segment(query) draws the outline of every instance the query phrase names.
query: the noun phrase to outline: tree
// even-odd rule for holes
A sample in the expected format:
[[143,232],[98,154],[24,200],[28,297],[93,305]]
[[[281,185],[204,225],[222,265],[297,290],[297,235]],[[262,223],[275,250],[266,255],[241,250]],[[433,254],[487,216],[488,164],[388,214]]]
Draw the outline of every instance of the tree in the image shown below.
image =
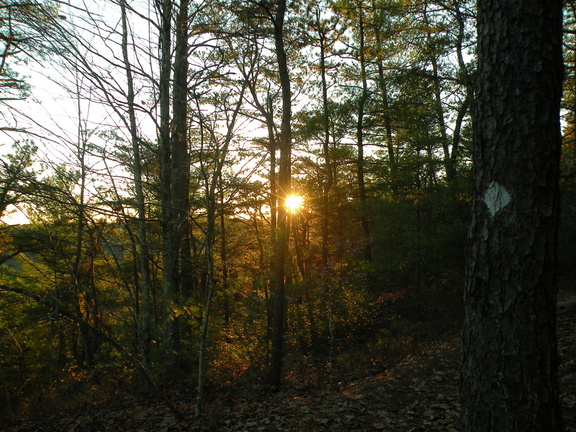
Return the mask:
[[182,299],[190,296],[192,284],[190,209],[190,164],[188,130],[189,76],[189,31],[194,16],[189,9],[189,0],[163,0],[156,2],[158,13],[161,18],[160,37],[160,46],[161,50],[159,96],[160,112],[159,143],[163,242],[163,291],[164,313],[164,341],[168,364],[175,364],[180,343],[178,307]]
[[[205,393],[205,369],[207,338],[212,301],[216,291],[217,281],[215,266],[215,247],[218,216],[223,217],[223,206],[222,173],[228,158],[229,148],[234,135],[234,130],[244,95],[247,83],[244,81],[238,96],[238,100],[233,108],[229,107],[228,96],[236,96],[230,90],[230,95],[215,97],[215,100],[221,99],[221,103],[213,102],[216,109],[222,105],[221,111],[225,114],[226,133],[224,137],[219,138],[218,131],[203,118],[202,111],[199,106],[197,111],[200,135],[199,165],[200,177],[204,187],[204,197],[206,213],[206,225],[204,231],[205,242],[204,247],[205,252],[206,292],[205,306],[200,334],[200,340],[198,358],[198,392],[196,408],[196,416],[200,416]],[[204,149],[206,135],[206,139],[209,150]],[[219,235],[224,236],[223,231]]]
[[31,142],[16,142],[13,144],[14,154],[7,154],[0,159],[0,218],[8,212],[10,206],[14,206],[25,200],[28,192],[30,192],[31,184],[36,181],[34,174],[30,169],[37,150],[37,147]]
[[[47,41],[53,21],[57,17],[56,8],[49,2],[33,2],[18,0],[11,1],[3,0],[0,3],[0,59],[0,87],[1,101],[24,97],[29,87],[14,69],[10,67],[10,63],[27,58],[40,57],[48,52]],[[6,94],[11,95],[6,98]]]
[[141,301],[140,313],[142,318],[138,320],[138,333],[143,367],[148,367],[149,361],[151,338],[151,282],[148,246],[148,230],[146,226],[146,208],[143,187],[142,161],[140,148],[141,140],[138,134],[135,105],[134,79],[129,56],[129,32],[125,0],[120,0],[122,31],[122,57],[125,69],[127,89],[126,93],[128,116],[128,124],[133,160],[133,174],[135,198],[137,211],[138,239],[138,248],[139,252],[138,259],[140,273]]
[[[283,355],[286,312],[285,287],[287,252],[290,227],[288,213],[284,203],[291,190],[292,138],[292,95],[288,53],[289,43],[286,36],[288,32],[286,22],[287,4],[285,0],[270,1],[254,1],[232,4],[235,13],[239,19],[238,23],[244,32],[242,36],[246,39],[248,49],[241,59],[236,59],[236,64],[240,68],[243,78],[247,80],[261,72],[258,61],[262,58],[256,45],[252,44],[258,40],[254,36],[263,37],[264,45],[273,46],[276,69],[273,73],[280,87],[280,127],[278,132],[274,122],[274,99],[275,93],[266,88],[266,103],[261,102],[258,86],[248,83],[247,88],[253,99],[252,103],[262,117],[267,128],[269,142],[267,146],[270,153],[270,182],[271,240],[273,252],[271,285],[272,289],[271,322],[271,355],[268,381],[272,388],[277,388],[280,383],[282,359]],[[276,174],[276,151],[279,151],[278,170]],[[265,24],[260,28],[257,24]]]
[[158,133],[160,169],[160,197],[162,208],[161,218],[162,230],[162,279],[164,323],[164,349],[169,359],[168,364],[174,367],[177,335],[174,309],[176,305],[178,274],[178,245],[176,236],[178,229],[172,201],[172,177],[171,173],[172,155],[170,129],[170,88],[172,63],[171,48],[173,0],[157,0],[156,5],[161,22],[159,29],[160,49],[160,70],[158,92],[160,110]]
[[371,229],[368,214],[368,200],[365,175],[366,166],[365,155],[365,137],[367,118],[366,112],[371,92],[368,81],[368,66],[366,38],[365,4],[363,0],[342,1],[340,12],[344,15],[348,15],[355,28],[354,40],[355,44],[349,47],[352,51],[351,55],[358,64],[353,70],[353,74],[358,75],[358,82],[353,85],[360,88],[354,90],[357,99],[356,112],[355,136],[357,151],[357,177],[358,197],[362,234],[363,260],[372,261]]
[[0,105],[2,109],[0,115],[5,124],[0,124],[0,131],[10,131],[21,132],[26,130],[19,125],[18,119],[22,117],[27,118],[27,114],[16,108],[13,102],[26,99],[30,94],[30,86],[18,70],[12,66],[31,61],[39,61],[56,51],[54,46],[64,41],[58,40],[57,31],[59,27],[58,20],[58,8],[55,2],[47,1],[32,2],[23,0],[0,0]]
[[[438,136],[442,149],[447,181],[453,181],[456,176],[456,157],[460,140],[460,132],[470,101],[472,89],[469,83],[469,66],[465,62],[463,50],[464,44],[468,42],[466,34],[466,14],[460,9],[468,6],[465,1],[452,1],[447,3],[441,2],[423,2],[421,6],[424,41],[420,49],[425,60],[429,65],[430,71],[424,71],[424,76],[429,75],[433,97],[433,110]],[[454,131],[451,141],[449,135],[447,104],[456,105],[457,116],[454,122]],[[441,58],[452,52],[456,53],[458,67],[450,64],[451,68],[442,65]],[[462,84],[465,88],[463,92],[457,91]],[[455,35],[448,38],[444,34]],[[447,97],[447,92],[451,100],[446,101]]]
[[558,431],[562,430],[558,392],[555,323],[556,297],[556,254],[559,189],[560,126],[559,121],[562,75],[562,2],[537,0],[484,0],[478,2],[478,77],[476,97],[474,159],[474,194],[470,244],[468,253],[462,367],[461,371],[463,418],[465,431]]
[[357,148],[358,155],[357,164],[358,190],[360,209],[360,217],[363,235],[364,247],[364,258],[368,261],[372,261],[372,250],[370,236],[371,236],[369,223],[367,213],[367,197],[365,176],[364,137],[365,130],[364,126],[365,118],[365,109],[369,94],[367,78],[367,66],[365,40],[365,30],[364,5],[362,0],[353,2],[356,9],[358,24],[358,56],[360,72],[361,89],[359,97],[357,112],[356,132]]
[[324,162],[325,179],[322,191],[322,222],[321,226],[322,236],[322,272],[324,278],[328,268],[329,219],[330,205],[330,195],[334,180],[334,171],[331,160],[330,148],[331,135],[329,113],[329,104],[327,74],[327,51],[335,44],[337,37],[330,33],[330,26],[334,24],[334,20],[322,19],[322,9],[320,3],[314,6],[314,21],[310,24],[316,32],[316,40],[319,50],[319,64],[318,66],[321,77],[322,125],[323,132],[322,143],[322,151]]
[[280,384],[283,349],[285,310],[285,287],[286,257],[290,227],[285,201],[291,191],[291,157],[292,145],[291,138],[292,100],[291,87],[284,38],[284,23],[286,8],[286,0],[279,0],[274,14],[270,11],[269,15],[274,27],[274,37],[279,76],[282,93],[282,116],[278,146],[280,150],[278,185],[278,199],[280,203],[278,209],[277,226],[274,248],[274,307],[272,342],[272,350],[269,377],[269,384],[275,388]]

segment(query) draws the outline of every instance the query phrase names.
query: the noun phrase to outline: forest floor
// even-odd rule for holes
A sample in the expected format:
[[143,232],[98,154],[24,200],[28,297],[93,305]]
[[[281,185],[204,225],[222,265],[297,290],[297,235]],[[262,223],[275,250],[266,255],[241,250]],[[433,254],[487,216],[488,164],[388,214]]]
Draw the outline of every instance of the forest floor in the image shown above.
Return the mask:
[[[280,431],[284,432],[343,431],[431,432],[435,431],[452,432],[460,431],[460,409],[458,391],[458,372],[460,357],[460,339],[458,334],[451,334],[439,342],[421,344],[418,350],[380,371],[366,369],[366,362],[358,362],[335,380],[320,385],[307,380],[304,372],[301,380],[293,379],[280,391],[271,393],[256,385],[247,391],[232,387],[220,389],[210,398],[200,419],[193,419],[194,406],[192,390],[174,392],[172,398],[175,405],[191,418],[180,420],[161,403],[153,398],[134,395],[125,395],[97,403],[91,403],[52,415],[38,415],[1,429],[8,432],[96,431],[163,432],[192,431]],[[576,432],[576,295],[560,299],[558,322],[559,351],[561,356],[560,379],[563,413],[567,432]]]

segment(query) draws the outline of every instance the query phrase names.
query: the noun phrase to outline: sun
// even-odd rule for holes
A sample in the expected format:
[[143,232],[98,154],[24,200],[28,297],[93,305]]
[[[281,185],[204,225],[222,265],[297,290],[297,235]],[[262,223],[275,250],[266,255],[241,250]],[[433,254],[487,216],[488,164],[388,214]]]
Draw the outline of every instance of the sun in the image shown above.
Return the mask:
[[292,194],[288,196],[287,195],[285,203],[287,211],[291,213],[295,213],[299,211],[301,208],[304,200],[302,196],[296,194]]

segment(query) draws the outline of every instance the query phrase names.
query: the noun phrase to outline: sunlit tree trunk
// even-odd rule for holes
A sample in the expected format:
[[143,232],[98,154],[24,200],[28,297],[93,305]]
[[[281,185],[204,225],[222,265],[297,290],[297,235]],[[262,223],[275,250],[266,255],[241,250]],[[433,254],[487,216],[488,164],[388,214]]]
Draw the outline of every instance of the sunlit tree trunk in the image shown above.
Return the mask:
[[464,431],[470,432],[507,431],[555,432],[562,431],[557,371],[558,363],[556,343],[556,280],[559,191],[560,123],[559,114],[562,78],[562,1],[555,0],[479,0],[478,5],[478,80],[476,90],[474,161],[474,194],[470,244],[468,254],[461,378]]
[[[271,234],[271,242],[274,242],[275,235],[277,224],[277,205],[278,201],[277,188],[277,167],[276,154],[278,149],[277,134],[274,117],[275,114],[273,97],[270,93],[266,94],[266,100],[262,102],[259,97],[257,77],[255,75],[255,71],[258,67],[255,63],[260,60],[258,53],[253,59],[247,70],[245,69],[245,65],[239,65],[248,89],[252,97],[252,101],[263,118],[266,127],[268,139],[267,149],[270,156],[270,165],[268,173],[270,188],[269,196]],[[254,41],[255,45],[258,42]]]

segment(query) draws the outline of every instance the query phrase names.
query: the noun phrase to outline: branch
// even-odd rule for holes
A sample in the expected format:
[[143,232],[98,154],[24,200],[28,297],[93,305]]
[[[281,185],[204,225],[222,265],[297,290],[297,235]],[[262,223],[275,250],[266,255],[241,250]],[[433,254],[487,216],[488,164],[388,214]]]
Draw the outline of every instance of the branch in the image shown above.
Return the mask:
[[[18,251],[10,254],[6,253],[0,254],[0,265],[1,265],[13,258],[21,253],[21,251]],[[3,287],[1,286],[0,286],[1,289]]]

